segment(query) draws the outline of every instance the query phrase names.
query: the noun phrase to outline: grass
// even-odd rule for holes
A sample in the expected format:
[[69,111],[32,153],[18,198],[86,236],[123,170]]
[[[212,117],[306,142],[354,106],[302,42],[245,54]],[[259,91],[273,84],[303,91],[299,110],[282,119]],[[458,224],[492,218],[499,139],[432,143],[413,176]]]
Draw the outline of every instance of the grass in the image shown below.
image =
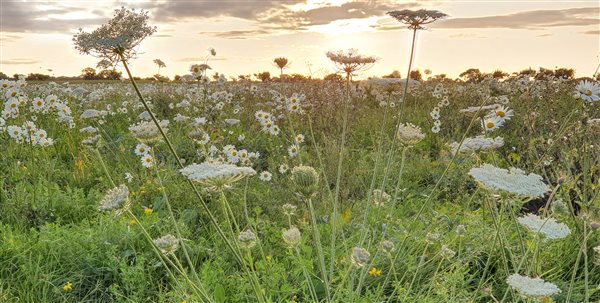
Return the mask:
[[[600,245],[600,237],[591,225],[599,220],[598,171],[600,154],[597,144],[599,126],[587,122],[599,116],[598,107],[572,98],[574,83],[559,81],[535,81],[524,85],[512,79],[501,82],[465,83],[443,82],[451,105],[441,108],[441,132],[432,134],[433,121],[429,113],[440,101],[431,94],[438,82],[431,80],[409,90],[401,119],[421,127],[426,137],[408,149],[394,140],[398,107],[381,106],[380,101],[397,102],[403,87],[360,84],[359,90],[352,88],[345,131],[343,109],[346,94],[343,82],[190,84],[142,83],[140,89],[158,120],[171,120],[166,135],[184,165],[206,161],[212,144],[220,151],[228,144],[260,154],[250,165],[258,172],[266,170],[274,175],[268,183],[254,176],[235,183],[231,189],[218,193],[205,191],[197,184],[198,196],[178,171],[178,162],[163,139],[152,145],[156,166],[145,169],[133,151],[138,141],[128,128],[144,110],[130,84],[119,82],[89,82],[55,86],[48,83],[31,83],[22,89],[28,100],[53,94],[70,107],[73,126],[59,120],[56,112],[35,113],[27,106],[20,107],[18,117],[6,119],[6,125],[20,125],[36,116],[35,124],[56,141],[48,148],[14,141],[6,131],[0,132],[0,172],[0,299],[4,302],[473,302],[595,302],[599,300],[600,271],[593,248]],[[468,170],[483,163],[518,168],[541,175],[552,188],[558,186],[550,208],[538,210],[534,203],[507,193],[485,189],[468,175]],[[454,155],[446,144],[482,134],[479,117],[459,111],[501,95],[507,95],[515,116],[499,129],[485,135],[504,137],[504,146],[493,150]],[[551,216],[569,227],[571,234],[562,240],[543,240],[516,222],[524,203],[543,216]],[[551,298],[525,298],[507,285],[506,278],[515,272],[556,284],[563,291]],[[313,166],[319,174],[318,190],[311,200],[300,199],[289,171],[281,174],[278,169],[283,162],[291,168],[301,165]],[[121,183],[129,186],[131,211],[119,217],[97,211],[98,204],[108,190]],[[164,255],[150,241],[166,234],[174,234],[182,241],[175,255]],[[277,136],[264,132],[254,115],[258,109],[273,113],[281,130]],[[294,93],[304,94],[303,113],[289,113],[274,96],[290,97]],[[293,249],[284,244],[282,233],[292,223],[301,230],[301,243]],[[237,232],[250,228],[258,237],[253,249],[241,249],[237,240]],[[370,259],[362,268],[352,264],[351,250],[358,245],[370,252]],[[102,138],[92,148],[81,143],[92,135],[78,131],[85,126],[95,126]],[[379,188],[393,197],[380,208],[373,204],[372,190]],[[287,150],[298,133],[306,136],[296,157],[290,156]],[[207,145],[196,144],[190,133],[201,129],[211,137]],[[100,118],[81,119],[81,112],[91,108],[108,112]],[[285,202],[299,207],[290,220],[280,209]],[[394,242],[394,250],[387,252],[380,247],[383,240]],[[79,85],[88,91],[80,95],[68,91]],[[207,123],[194,126],[192,119],[205,116]],[[240,119],[239,124],[226,124],[228,118]],[[174,119],[177,114],[190,118],[179,122]],[[337,199],[339,208],[335,217],[332,208]],[[188,99],[190,107],[174,105]],[[125,179],[125,172],[133,176],[131,183]],[[342,141],[343,162],[339,166]]]

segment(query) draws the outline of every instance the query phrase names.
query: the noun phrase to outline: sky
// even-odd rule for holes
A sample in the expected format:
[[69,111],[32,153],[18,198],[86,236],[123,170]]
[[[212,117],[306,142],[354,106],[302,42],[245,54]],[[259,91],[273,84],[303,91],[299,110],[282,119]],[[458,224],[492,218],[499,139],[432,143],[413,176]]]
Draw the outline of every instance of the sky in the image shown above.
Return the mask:
[[209,47],[215,48],[217,55],[207,60],[214,71],[230,76],[253,74],[268,71],[273,75],[280,75],[272,59],[286,56],[292,63],[285,73],[299,73],[319,78],[335,71],[335,67],[326,56],[326,52],[354,48],[362,54],[378,57],[377,63],[361,73],[360,77],[379,76],[398,70],[405,75],[408,64],[412,32],[387,15],[387,11],[407,9],[431,9],[445,12],[449,17],[431,24],[418,32],[414,67],[422,70],[429,69],[434,74],[445,74],[454,78],[467,68],[478,68],[485,73],[499,69],[510,72],[526,69],[566,67],[574,68],[578,77],[592,76],[600,61],[600,1],[533,1],[502,0],[490,1],[381,0],[361,1],[339,0],[225,0],[139,1],[84,0],[40,1],[0,0],[0,71],[8,75],[35,73],[72,76],[79,75],[84,67],[94,67],[100,59],[78,53],[73,46],[72,37],[78,30],[91,31],[112,17],[114,10],[122,7],[147,10],[151,17],[149,23],[157,27],[157,32],[141,43],[138,57],[131,61],[132,73],[137,76],[151,76],[159,71],[153,59],[161,59],[166,65],[159,73],[170,77],[189,73],[189,65],[206,62]]

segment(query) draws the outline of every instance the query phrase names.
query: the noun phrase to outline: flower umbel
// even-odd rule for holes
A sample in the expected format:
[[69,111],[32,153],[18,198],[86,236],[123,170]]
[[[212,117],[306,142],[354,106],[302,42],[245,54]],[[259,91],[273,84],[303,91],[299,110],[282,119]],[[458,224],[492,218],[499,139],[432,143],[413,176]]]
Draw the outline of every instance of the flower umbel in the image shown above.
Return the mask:
[[156,27],[149,26],[147,22],[149,18],[148,12],[142,11],[138,12],[122,7],[116,11],[114,17],[104,24],[90,33],[85,32],[80,29],[78,33],[73,37],[73,41],[77,50],[82,53],[105,59],[113,63],[121,60],[121,56],[127,60],[135,56],[137,53],[136,47],[147,37],[156,32]]
[[408,29],[421,29],[425,28],[422,25],[431,23],[437,20],[448,16],[446,14],[436,10],[428,10],[423,9],[415,11],[409,10],[391,11],[386,13],[400,22],[408,25]]

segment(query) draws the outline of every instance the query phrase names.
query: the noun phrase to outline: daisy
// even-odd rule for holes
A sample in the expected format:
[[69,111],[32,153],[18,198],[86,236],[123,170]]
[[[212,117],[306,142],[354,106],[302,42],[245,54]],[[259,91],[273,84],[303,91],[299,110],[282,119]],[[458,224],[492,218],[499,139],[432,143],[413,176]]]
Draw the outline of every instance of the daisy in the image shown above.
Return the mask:
[[485,131],[493,131],[499,128],[503,125],[503,120],[502,120],[496,116],[492,116],[494,117],[486,117],[482,123],[482,126]]
[[292,156],[292,158],[297,156],[299,152],[299,148],[297,144],[292,144],[288,149],[288,153],[291,158]]
[[304,135],[300,134],[297,134],[295,138],[295,142],[298,144],[304,143],[305,139]]
[[600,85],[591,81],[583,80],[578,83],[574,96],[576,98],[580,98],[588,102],[594,102],[600,100]]
[[141,143],[137,145],[134,152],[135,152],[135,154],[141,157],[147,155],[151,150],[151,148],[145,144]]
[[153,166],[154,164],[154,159],[151,155],[147,154],[143,156],[142,155],[141,161],[143,166],[147,168],[149,168]]
[[271,173],[267,171],[262,171],[264,172],[261,172],[259,177],[261,181],[265,181],[266,182],[271,181],[272,175]]
[[514,114],[513,110],[505,106],[500,106],[491,112],[489,116],[494,116],[498,118],[502,121],[509,120],[514,116]]
[[279,166],[278,171],[282,174],[286,173],[289,169],[289,166],[288,165],[284,163]]

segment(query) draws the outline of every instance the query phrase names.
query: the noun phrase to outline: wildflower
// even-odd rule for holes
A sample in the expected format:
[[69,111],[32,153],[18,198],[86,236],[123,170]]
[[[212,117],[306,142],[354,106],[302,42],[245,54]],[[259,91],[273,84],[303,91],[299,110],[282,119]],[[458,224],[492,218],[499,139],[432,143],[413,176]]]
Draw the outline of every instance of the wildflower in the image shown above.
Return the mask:
[[240,245],[240,247],[244,248],[249,249],[255,246],[257,238],[255,234],[249,229],[240,232],[238,236],[238,241]]
[[144,156],[148,154],[151,150],[151,148],[145,144],[141,143],[136,146],[134,153],[139,156]]
[[294,226],[293,226],[288,229],[284,231],[283,230],[282,236],[284,240],[284,242],[290,246],[295,246],[299,243],[301,238],[301,234],[298,228]]
[[153,244],[165,255],[169,255],[173,254],[178,250],[180,241],[174,236],[169,234],[153,240]]
[[540,233],[549,239],[558,239],[566,237],[571,233],[567,225],[558,222],[552,218],[543,219],[536,215],[532,214],[528,214],[525,216],[517,219],[519,223],[525,226],[529,229],[534,232]]
[[469,138],[465,138],[459,148],[459,143],[457,142],[452,143],[449,145],[453,153],[460,152],[464,153],[490,149],[501,147],[504,145],[504,140],[502,137],[490,138],[481,135],[475,137]]
[[[149,144],[158,141],[161,137],[161,133],[159,129],[154,122],[150,121],[141,121],[136,124],[130,126],[129,129],[134,135],[137,139],[145,143]],[[163,132],[167,132],[168,130],[169,120],[163,120],[158,123]]]
[[149,215],[151,215],[153,213],[153,209],[150,207],[143,207],[144,213],[144,214]]
[[375,206],[380,207],[384,205],[391,200],[391,196],[384,191],[383,191],[379,189],[374,189],[372,192],[372,200]]
[[395,246],[394,243],[388,240],[384,240],[383,242],[382,240],[381,246],[385,252],[389,253],[393,251]]
[[425,138],[425,136],[422,131],[421,128],[410,123],[404,124],[399,124],[397,128],[396,136],[399,141],[406,146],[412,146],[420,141]]
[[155,163],[154,158],[152,155],[147,154],[141,157],[141,162],[143,166],[147,168],[151,168],[154,164]]
[[80,29],[78,33],[73,37],[73,41],[77,50],[81,53],[88,54],[113,62],[117,62],[122,59],[126,61],[133,57],[137,54],[137,47],[142,41],[142,40],[156,32],[156,27],[152,27],[147,25],[149,17],[147,12],[142,11],[138,13],[123,7],[115,11],[115,16],[106,23],[90,33],[84,32]]
[[514,116],[514,114],[513,110],[505,106],[500,106],[491,112],[489,116],[496,117],[502,121],[509,120]]
[[527,174],[523,171],[516,168],[512,168],[509,170],[498,168],[489,164],[483,164],[481,167],[472,168],[468,173],[475,178],[475,180],[487,187],[493,189],[506,191],[517,195],[533,197],[541,197],[550,189],[549,186],[542,181],[542,177],[533,173]]
[[431,23],[439,19],[446,17],[447,15],[443,13],[436,10],[428,10],[423,9],[415,11],[410,10],[392,11],[386,13],[398,21],[407,25],[409,29],[415,30],[424,28],[422,25]]
[[299,134],[295,136],[295,140],[296,144],[300,144],[304,142],[305,140],[305,139],[304,135],[300,134]]
[[[102,211],[116,210],[119,209],[126,210],[128,207],[128,199],[129,191],[127,186],[123,184],[110,190],[107,193],[104,197],[100,202],[99,210]],[[118,214],[123,211],[117,211]]]
[[127,181],[128,183],[132,181],[133,179],[133,175],[130,173],[126,172],[124,177]]
[[278,171],[282,174],[286,173],[289,169],[289,166],[286,164],[284,163],[279,166]]
[[515,289],[520,293],[526,296],[533,297],[547,297],[561,292],[561,290],[554,284],[547,282],[540,278],[532,278],[515,273],[511,275],[507,278],[507,282],[511,287]]
[[297,156],[299,152],[299,148],[297,144],[292,144],[288,149],[288,153],[291,158],[292,156],[292,158]]
[[137,220],[135,218],[131,218],[128,222],[129,227],[130,226],[134,226],[133,225],[137,224]]
[[338,69],[346,73],[348,80],[352,75],[352,74],[358,71],[365,69],[369,66],[377,61],[377,58],[370,56],[365,56],[358,54],[357,50],[353,49],[349,49],[347,52],[341,51],[330,51],[325,54],[330,60],[334,62]]
[[383,273],[382,272],[381,270],[376,268],[377,267],[373,267],[369,270],[368,274],[371,276],[379,276]]
[[291,177],[293,182],[296,186],[297,193],[301,195],[305,198],[309,198],[316,193],[319,181],[319,175],[313,167],[307,166],[297,166],[292,169],[292,175]]
[[370,258],[370,254],[366,249],[358,247],[354,247],[352,250],[351,256],[351,260],[352,264],[358,267],[363,267],[368,262]]
[[190,180],[207,186],[209,189],[218,190],[224,189],[230,187],[232,183],[236,182],[248,176],[256,174],[255,170],[249,167],[240,167],[230,164],[211,163],[205,162],[200,164],[192,164],[180,170],[180,172]]
[[486,132],[493,131],[499,128],[503,125],[504,120],[501,119],[496,116],[488,116],[483,120],[482,125],[483,128]]
[[594,102],[600,100],[600,86],[597,82],[595,83],[587,80],[583,80],[578,83],[575,89],[576,89],[574,96],[576,98],[580,98],[585,101],[590,102]]
[[73,284],[69,281],[63,285],[63,289],[64,291],[68,291],[72,290],[72,288]]
[[264,171],[260,173],[260,177],[259,177],[261,181],[269,182],[272,178],[272,174],[271,173],[267,171]]
[[284,214],[288,216],[293,216],[297,208],[296,206],[288,203],[287,203],[283,205],[282,204],[282,209]]
[[441,256],[446,259],[450,259],[456,255],[456,252],[455,252],[446,245],[442,245],[440,252]]

